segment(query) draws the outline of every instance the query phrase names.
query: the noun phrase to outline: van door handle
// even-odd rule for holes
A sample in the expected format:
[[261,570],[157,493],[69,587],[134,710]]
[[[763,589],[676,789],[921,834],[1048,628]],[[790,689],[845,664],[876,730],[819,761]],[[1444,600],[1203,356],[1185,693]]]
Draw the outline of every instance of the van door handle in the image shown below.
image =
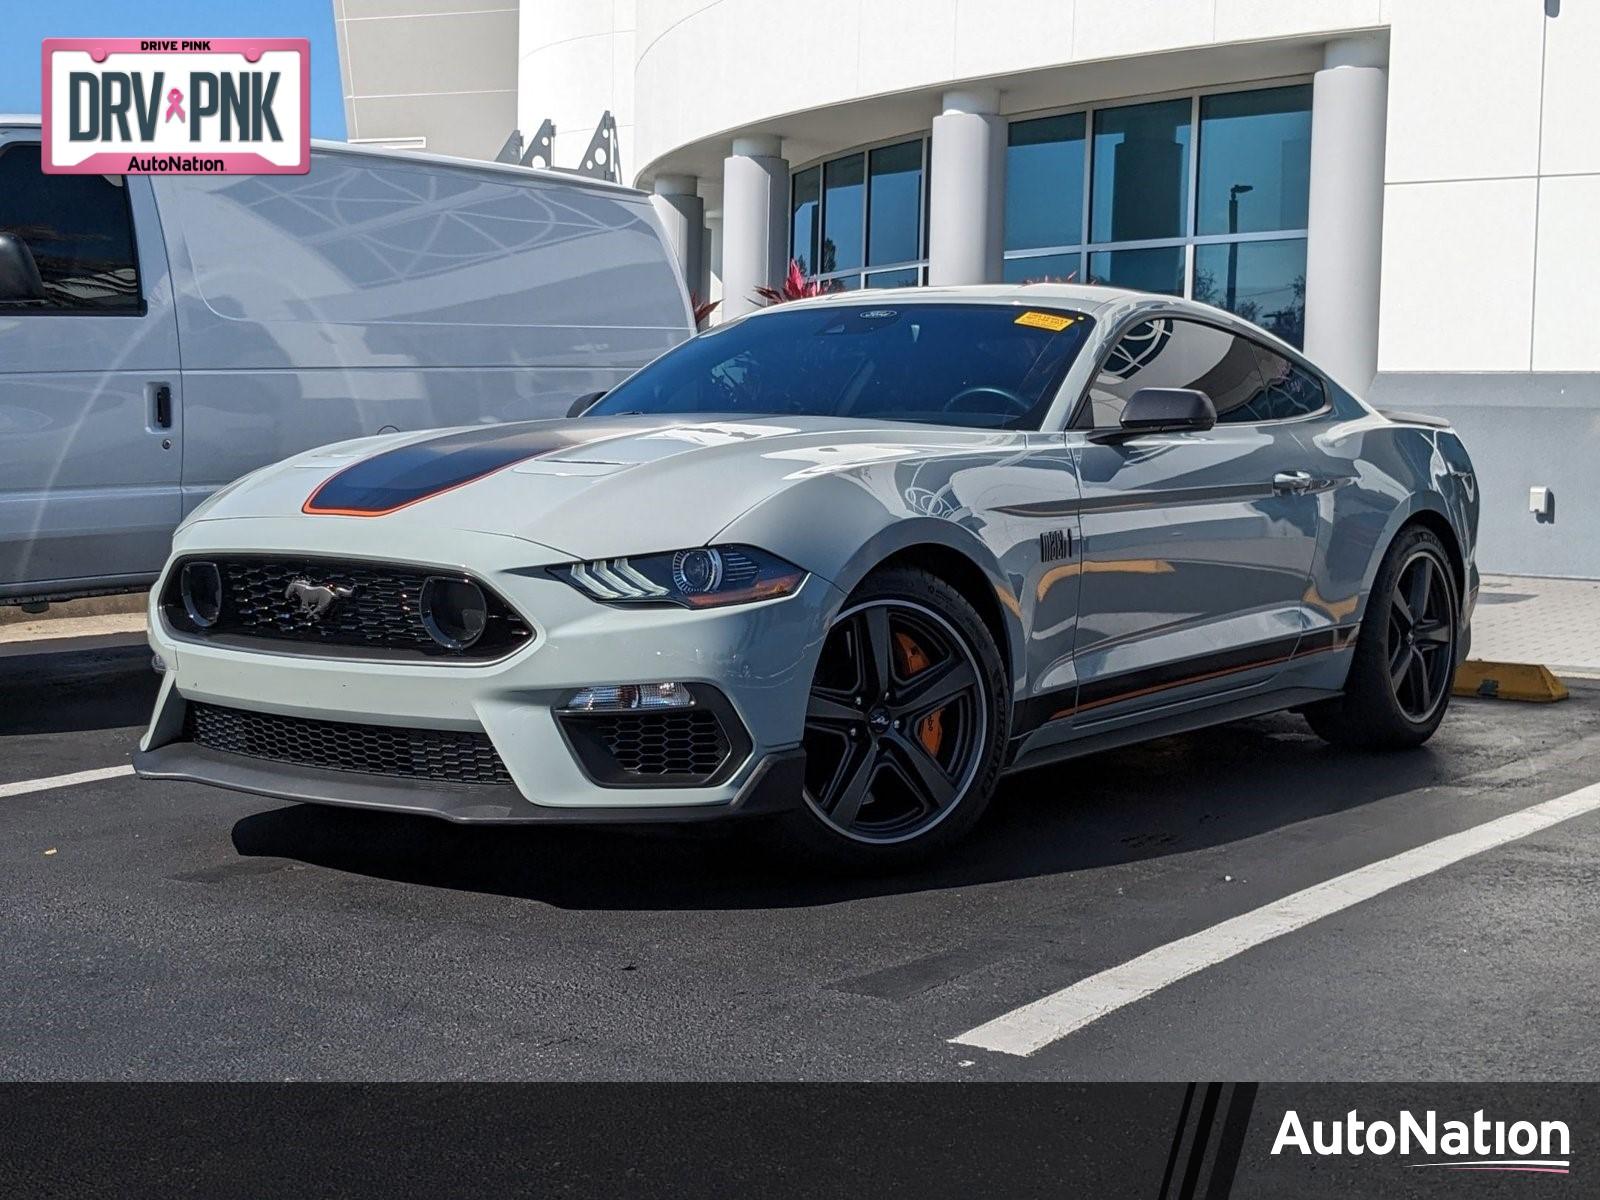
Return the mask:
[[1275,474],[1272,481],[1272,485],[1275,492],[1302,493],[1309,490],[1313,484],[1313,477],[1306,471],[1288,471]]
[[153,391],[154,418],[156,427],[160,429],[170,429],[172,425],[172,395],[170,386],[166,384],[156,384]]

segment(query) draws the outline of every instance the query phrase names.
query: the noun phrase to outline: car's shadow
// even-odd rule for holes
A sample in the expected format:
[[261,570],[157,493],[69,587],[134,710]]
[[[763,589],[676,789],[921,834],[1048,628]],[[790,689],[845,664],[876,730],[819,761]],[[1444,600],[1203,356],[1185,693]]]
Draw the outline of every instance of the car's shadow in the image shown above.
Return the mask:
[[1395,755],[1365,755],[1325,748],[1297,718],[1288,715],[1239,723],[1099,754],[1013,777],[1003,784],[990,813],[974,834],[935,864],[881,878],[828,875],[785,856],[753,830],[730,825],[647,829],[457,826],[427,818],[299,805],[275,808],[241,819],[232,830],[235,847],[243,855],[279,857],[398,882],[511,896],[571,909],[656,910],[792,907],[1078,871],[1225,844],[1448,780],[1449,755],[1427,748]]

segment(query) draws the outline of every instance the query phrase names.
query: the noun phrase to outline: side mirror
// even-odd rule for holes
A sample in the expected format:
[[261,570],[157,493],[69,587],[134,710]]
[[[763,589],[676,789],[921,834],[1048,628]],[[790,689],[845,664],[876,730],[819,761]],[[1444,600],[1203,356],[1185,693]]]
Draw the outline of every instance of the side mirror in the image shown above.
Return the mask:
[[1211,429],[1216,424],[1216,413],[1212,401],[1204,392],[1193,389],[1152,387],[1139,389],[1125,404],[1120,420],[1121,431],[1126,434],[1169,432],[1202,431]]
[[579,396],[571,404],[566,415],[569,419],[579,417],[608,393],[604,390],[587,393]]
[[34,259],[26,243],[13,233],[0,232],[0,302],[43,302],[46,297],[41,277]]

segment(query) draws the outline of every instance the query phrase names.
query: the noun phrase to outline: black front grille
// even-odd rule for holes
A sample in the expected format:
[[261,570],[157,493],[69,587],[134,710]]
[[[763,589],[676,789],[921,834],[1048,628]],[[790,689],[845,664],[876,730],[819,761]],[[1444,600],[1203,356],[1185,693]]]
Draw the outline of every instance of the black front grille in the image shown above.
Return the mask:
[[512,781],[500,757],[487,736],[480,732],[430,730],[295,718],[193,702],[188,706],[186,737],[197,745],[220,752],[304,766],[387,776],[472,784],[507,784]]
[[[182,562],[171,571],[163,596],[163,611],[175,629],[206,638],[259,639],[316,646],[358,648],[409,656],[479,659],[500,658],[532,638],[532,630],[504,601],[483,587],[490,611],[483,634],[469,648],[457,650],[442,645],[430,635],[420,611],[422,584],[430,577],[467,578],[415,567],[310,558],[251,556],[207,557],[190,560],[215,563],[222,578],[222,608],[215,625],[202,629],[189,617],[181,593]],[[339,596],[320,613],[311,611],[288,591],[296,580],[335,590]]]

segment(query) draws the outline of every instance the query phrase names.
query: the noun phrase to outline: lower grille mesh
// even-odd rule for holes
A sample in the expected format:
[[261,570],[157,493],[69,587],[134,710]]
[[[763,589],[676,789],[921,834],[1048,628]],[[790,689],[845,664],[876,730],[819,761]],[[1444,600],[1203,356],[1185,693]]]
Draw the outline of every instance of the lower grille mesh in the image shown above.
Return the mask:
[[187,733],[193,743],[216,751],[304,766],[388,776],[474,784],[507,784],[512,781],[500,757],[485,733],[431,730],[304,719],[191,702],[188,708]]

